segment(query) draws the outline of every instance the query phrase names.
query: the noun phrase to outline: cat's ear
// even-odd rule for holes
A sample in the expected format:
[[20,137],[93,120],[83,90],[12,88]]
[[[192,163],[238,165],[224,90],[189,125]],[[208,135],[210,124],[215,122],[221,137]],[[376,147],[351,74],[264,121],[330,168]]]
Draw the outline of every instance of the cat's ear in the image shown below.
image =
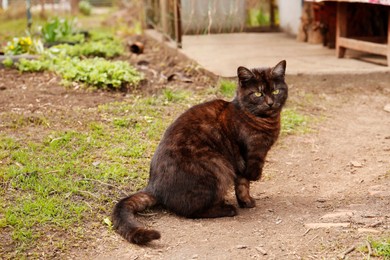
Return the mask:
[[285,75],[286,66],[286,62],[287,61],[283,60],[281,61],[274,67],[273,67],[271,72],[272,76],[279,77],[284,77]]
[[239,79],[240,83],[242,81],[247,81],[253,78],[254,76],[251,70],[250,70],[246,68],[241,66],[239,67],[238,67],[237,71],[237,75]]

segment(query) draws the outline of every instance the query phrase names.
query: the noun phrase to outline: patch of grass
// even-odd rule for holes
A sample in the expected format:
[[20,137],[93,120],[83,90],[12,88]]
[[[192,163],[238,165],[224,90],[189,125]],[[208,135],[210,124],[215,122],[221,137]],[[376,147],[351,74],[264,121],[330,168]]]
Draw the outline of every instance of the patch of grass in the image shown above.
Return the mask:
[[370,244],[371,244],[374,256],[383,257],[385,258],[383,259],[389,260],[390,258],[390,236],[389,238],[381,240],[370,240]]
[[[171,91],[169,93],[169,103],[166,94],[150,97],[134,97],[126,102],[117,102],[101,105],[96,111],[102,121],[92,121],[80,130],[66,130],[53,131],[41,129],[48,132],[41,140],[32,139],[28,133],[18,139],[4,134],[0,135],[0,191],[2,206],[0,212],[0,228],[6,230],[14,242],[12,251],[17,252],[17,258],[26,257],[28,252],[34,254],[34,248],[40,248],[47,233],[60,233],[61,237],[54,239],[50,245],[55,247],[53,252],[58,250],[65,251],[69,248],[73,241],[85,236],[84,232],[78,233],[81,227],[86,223],[101,226],[105,218],[109,217],[114,203],[121,195],[122,189],[130,193],[145,186],[148,176],[150,159],[165,129],[177,114],[185,109],[188,101],[185,97],[192,94],[188,91]],[[19,132],[23,133],[34,127],[40,127],[45,121],[34,124],[22,117],[22,121],[16,123]],[[76,233],[82,237],[73,237]],[[75,113],[83,113],[75,109]]]
[[[390,258],[390,237],[386,237],[388,238],[378,239],[368,238],[367,241],[370,245],[372,253],[372,255],[370,256],[380,257],[380,259],[389,260]],[[358,247],[358,250],[364,253],[368,253],[369,251],[366,244],[361,245],[363,246]]]
[[190,93],[189,92],[184,90],[180,90],[164,89],[162,93],[166,100],[166,102],[178,102],[189,98],[190,97]]
[[237,84],[235,81],[229,80],[224,80],[224,79],[219,81],[218,86],[219,92],[225,97],[230,98],[234,97],[236,92]]
[[[158,95],[144,97],[134,95],[122,102],[113,102],[98,106],[92,120],[73,128],[52,130],[49,122],[53,120],[50,116],[30,120],[29,117],[13,117],[16,122],[4,124],[18,129],[18,139],[12,135],[0,134],[0,201],[3,205],[0,209],[0,230],[8,233],[12,241],[9,245],[13,257],[21,258],[39,254],[38,248],[46,248],[50,245],[51,249],[46,251],[66,253],[76,241],[92,240],[93,232],[89,232],[88,226],[111,229],[104,222],[110,215],[114,202],[123,196],[122,192],[131,193],[145,186],[148,178],[150,160],[166,128],[178,115],[201,100],[210,99],[213,94],[196,93],[192,91],[166,89]],[[283,115],[284,132],[291,134],[305,131],[300,129],[307,129],[307,119],[295,110],[287,108]],[[33,132],[39,129],[41,138],[34,137]],[[86,113],[83,109],[76,110],[71,113]],[[47,241],[48,234],[55,234]],[[5,117],[7,121],[12,121],[10,117]]]
[[296,110],[288,107],[283,109],[281,116],[281,128],[282,126],[281,133],[284,134],[293,134],[306,133],[310,131],[310,128],[308,124],[309,120],[309,117],[305,115],[300,113]]

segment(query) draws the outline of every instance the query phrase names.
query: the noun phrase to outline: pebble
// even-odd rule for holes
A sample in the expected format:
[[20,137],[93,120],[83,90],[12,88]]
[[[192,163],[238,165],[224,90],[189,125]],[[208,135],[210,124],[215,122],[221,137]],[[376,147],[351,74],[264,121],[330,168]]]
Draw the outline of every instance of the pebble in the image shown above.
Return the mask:
[[384,109],[386,112],[390,112],[390,104],[386,104],[384,107]]
[[362,163],[361,163],[357,161],[350,161],[350,165],[357,168],[361,168],[363,166]]

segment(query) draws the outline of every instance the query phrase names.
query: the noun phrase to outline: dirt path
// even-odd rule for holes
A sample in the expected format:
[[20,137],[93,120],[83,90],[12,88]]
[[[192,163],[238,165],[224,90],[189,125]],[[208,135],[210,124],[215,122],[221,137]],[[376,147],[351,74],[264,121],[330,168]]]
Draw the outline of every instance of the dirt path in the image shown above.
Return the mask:
[[[161,231],[163,238],[147,247],[132,246],[114,233],[104,234],[93,252],[79,252],[86,258],[93,256],[99,259],[311,259],[334,259],[353,245],[356,249],[347,255],[349,259],[362,259],[364,255],[358,248],[363,246],[368,237],[377,238],[389,237],[390,209],[390,114],[383,109],[390,101],[390,75],[381,75],[380,78],[369,76],[352,76],[347,79],[335,77],[329,80],[320,77],[308,78],[295,78],[290,80],[292,102],[307,104],[314,118],[318,119],[312,132],[307,134],[282,137],[269,156],[263,181],[252,184],[252,195],[257,199],[257,207],[252,209],[240,209],[238,216],[231,218],[204,220],[189,220],[161,211],[156,211],[150,216],[139,217],[147,225]],[[232,192],[230,200],[235,203]]]

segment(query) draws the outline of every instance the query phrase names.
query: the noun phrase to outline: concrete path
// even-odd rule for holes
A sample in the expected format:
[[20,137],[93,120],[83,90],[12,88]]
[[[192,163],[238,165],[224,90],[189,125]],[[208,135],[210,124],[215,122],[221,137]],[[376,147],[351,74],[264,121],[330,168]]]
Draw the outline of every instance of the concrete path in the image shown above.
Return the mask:
[[[238,66],[244,66],[249,68],[258,67],[267,67],[276,65],[280,60],[287,59],[287,74],[293,75],[300,74],[344,74],[383,72],[390,72],[390,67],[369,62],[350,58],[338,59],[335,54],[335,49],[329,49],[319,44],[312,44],[299,42],[283,33],[232,33],[230,34],[194,35],[185,35],[183,38],[183,47],[181,50],[186,56],[198,62],[201,66],[217,75],[225,77],[234,77]],[[386,64],[386,58],[379,58],[380,63]],[[347,54],[353,52],[347,50]]]

